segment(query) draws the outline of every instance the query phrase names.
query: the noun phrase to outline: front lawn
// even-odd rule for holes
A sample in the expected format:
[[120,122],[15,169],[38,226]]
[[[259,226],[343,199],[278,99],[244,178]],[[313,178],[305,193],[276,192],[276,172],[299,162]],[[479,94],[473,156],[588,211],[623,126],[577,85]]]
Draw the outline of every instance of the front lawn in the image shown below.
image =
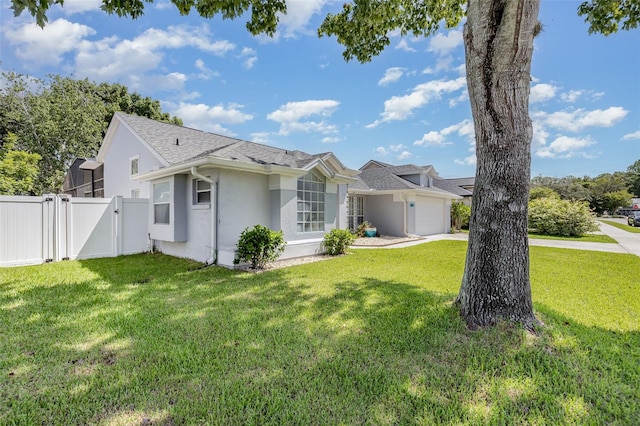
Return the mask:
[[620,229],[633,233],[640,233],[640,227],[633,227],[627,224],[625,224],[613,221],[607,220],[599,220],[602,222]]
[[640,258],[630,255],[531,247],[531,272],[535,309],[546,326],[537,336],[505,324],[490,330],[468,331],[452,305],[462,276],[466,242],[442,241],[401,249],[359,250],[336,259],[258,274],[236,272],[218,268],[197,269],[197,263],[156,254],[0,269],[0,424],[166,424],[532,424],[636,424],[640,416],[640,304],[639,291]]

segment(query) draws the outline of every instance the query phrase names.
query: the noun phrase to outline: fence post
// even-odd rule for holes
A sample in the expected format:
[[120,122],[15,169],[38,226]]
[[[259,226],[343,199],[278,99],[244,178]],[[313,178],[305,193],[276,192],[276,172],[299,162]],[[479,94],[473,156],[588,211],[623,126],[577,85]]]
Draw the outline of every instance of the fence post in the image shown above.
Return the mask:
[[123,209],[123,197],[121,196],[114,197],[115,206],[114,215],[116,235],[115,246],[115,256],[118,256],[123,253],[123,236],[122,234],[124,214]]

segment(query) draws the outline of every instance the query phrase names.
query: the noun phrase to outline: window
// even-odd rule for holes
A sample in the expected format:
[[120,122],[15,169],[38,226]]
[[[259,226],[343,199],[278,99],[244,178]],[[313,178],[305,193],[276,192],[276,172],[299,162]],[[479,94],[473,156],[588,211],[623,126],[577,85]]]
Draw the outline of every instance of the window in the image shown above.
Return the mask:
[[364,222],[364,197],[354,195],[350,195],[347,200],[348,218],[348,228],[355,231],[358,226]]
[[297,232],[303,232],[324,231],[325,217],[325,184],[324,179],[311,172],[299,179],[297,183]]
[[154,224],[170,224],[170,211],[171,189],[170,181],[161,182],[153,185],[154,220]]
[[138,189],[135,189],[131,190],[131,198],[139,198],[140,190]]
[[211,200],[211,184],[205,180],[197,179],[193,179],[193,205],[210,204]]
[[138,175],[139,171],[139,156],[135,156],[130,158],[130,176],[134,176]]

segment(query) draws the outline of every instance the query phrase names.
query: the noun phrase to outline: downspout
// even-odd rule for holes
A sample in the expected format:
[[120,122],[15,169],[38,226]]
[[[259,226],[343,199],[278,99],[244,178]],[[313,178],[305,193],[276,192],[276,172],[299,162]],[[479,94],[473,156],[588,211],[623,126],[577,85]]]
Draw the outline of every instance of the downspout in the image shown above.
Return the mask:
[[217,224],[218,198],[217,183],[212,180],[212,179],[201,174],[197,171],[197,167],[193,166],[191,168],[191,174],[198,179],[202,180],[210,184],[212,192],[215,191],[215,194],[212,194],[211,201],[216,206],[211,206],[211,246],[213,250],[211,258],[205,262],[209,265],[214,264],[217,260],[217,254],[218,250],[217,241]]
[[404,236],[407,237],[409,236],[408,230],[408,226],[407,213],[408,212],[407,205],[408,202],[405,198],[403,201],[403,220],[404,224],[403,228]]

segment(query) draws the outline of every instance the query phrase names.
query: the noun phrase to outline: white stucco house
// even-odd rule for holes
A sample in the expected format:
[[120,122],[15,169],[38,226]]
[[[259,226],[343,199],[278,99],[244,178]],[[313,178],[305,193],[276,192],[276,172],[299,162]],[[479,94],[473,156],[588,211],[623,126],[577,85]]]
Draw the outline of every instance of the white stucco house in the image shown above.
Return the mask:
[[375,226],[380,234],[397,236],[410,235],[423,236],[449,232],[451,223],[450,210],[452,201],[459,200],[471,195],[471,192],[449,179],[441,179],[433,166],[400,165],[396,166],[378,161],[372,160],[361,166],[357,181],[348,185],[348,202],[347,227],[354,229],[365,220]]
[[167,254],[228,266],[232,265],[239,236],[244,229],[259,224],[283,231],[287,246],[282,258],[303,256],[320,252],[323,235],[333,228],[347,228],[347,185],[356,182],[357,171],[346,168],[332,153],[310,154],[304,152],[286,150],[117,112],[114,116],[95,161],[104,166],[104,196],[149,198],[149,237],[154,247]]

